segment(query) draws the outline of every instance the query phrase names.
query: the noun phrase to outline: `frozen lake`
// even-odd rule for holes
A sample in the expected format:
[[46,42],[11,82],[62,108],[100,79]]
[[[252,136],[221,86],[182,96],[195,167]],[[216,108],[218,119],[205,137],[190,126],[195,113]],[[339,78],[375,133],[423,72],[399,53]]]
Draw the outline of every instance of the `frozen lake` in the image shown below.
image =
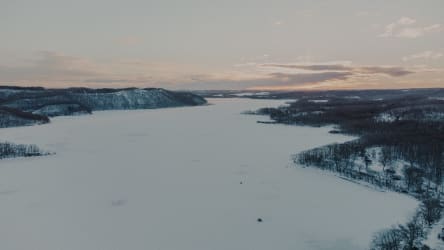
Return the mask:
[[[299,151],[330,143],[347,141],[349,137],[328,133],[328,128],[318,128],[263,124],[255,123],[267,117],[240,115],[242,111],[278,105],[283,101],[235,99],[210,99],[210,106],[148,110],[96,112],[89,116],[55,118],[52,123],[40,126],[0,129],[0,139],[20,143],[34,143],[44,149],[55,151],[57,155],[35,158],[0,160],[0,249],[5,250],[66,250],[126,249],[131,250],[242,250],[367,249],[374,232],[396,223],[405,222],[416,208],[417,201],[399,194],[379,192],[346,181],[314,169],[308,169],[292,166],[291,155]],[[262,217],[262,224],[256,221]]]

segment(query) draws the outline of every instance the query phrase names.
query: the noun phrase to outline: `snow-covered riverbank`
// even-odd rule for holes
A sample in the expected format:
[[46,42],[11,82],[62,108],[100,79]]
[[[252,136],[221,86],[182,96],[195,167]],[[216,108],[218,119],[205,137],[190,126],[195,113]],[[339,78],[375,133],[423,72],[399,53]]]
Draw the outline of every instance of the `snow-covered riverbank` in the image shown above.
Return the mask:
[[239,114],[243,111],[278,105],[283,101],[240,99],[209,99],[215,105],[170,109],[96,112],[91,116],[55,118],[51,124],[31,127],[0,129],[0,138],[18,143],[32,143],[58,154],[47,157],[8,160],[0,162],[0,249],[123,249],[222,249],[366,249],[374,232],[393,224],[405,222],[416,208],[418,202],[404,195],[388,192],[379,192],[314,170],[293,167],[290,156],[300,151],[331,143],[349,140],[346,136],[328,133],[329,128],[318,128],[262,124],[255,122],[266,117]]

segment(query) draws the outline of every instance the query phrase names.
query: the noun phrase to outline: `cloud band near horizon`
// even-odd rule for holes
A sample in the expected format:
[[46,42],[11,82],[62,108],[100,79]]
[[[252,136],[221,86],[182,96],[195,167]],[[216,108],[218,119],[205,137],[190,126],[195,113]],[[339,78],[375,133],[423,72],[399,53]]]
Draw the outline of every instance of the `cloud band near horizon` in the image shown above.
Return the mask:
[[200,72],[198,67],[185,69],[184,65],[168,65],[134,60],[105,63],[97,63],[86,58],[71,56],[49,51],[38,52],[37,58],[29,61],[29,63],[17,66],[0,66],[0,81],[5,84],[32,85],[41,85],[55,87],[77,86],[100,87],[120,87],[125,86],[148,87],[161,87],[177,89],[300,89],[353,87],[355,82],[364,82],[377,79],[400,79],[418,73],[419,69],[396,66],[354,65],[349,62],[344,64],[336,63],[315,63],[309,64],[287,63],[255,63],[247,64],[250,68],[220,72],[208,71]]

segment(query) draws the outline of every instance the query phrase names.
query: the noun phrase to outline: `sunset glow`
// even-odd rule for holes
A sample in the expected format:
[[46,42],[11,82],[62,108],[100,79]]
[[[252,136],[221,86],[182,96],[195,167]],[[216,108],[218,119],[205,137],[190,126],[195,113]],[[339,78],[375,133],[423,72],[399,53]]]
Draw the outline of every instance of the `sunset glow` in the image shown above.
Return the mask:
[[0,46],[0,85],[41,86],[57,88],[71,86],[104,87],[162,87],[174,89],[249,89],[262,90],[404,88],[444,87],[444,17],[442,13],[444,2],[439,0],[419,1],[278,1],[186,1],[129,1],[124,4],[99,0],[70,2],[64,1],[45,0],[39,1],[6,1],[0,10],[0,27],[2,31],[2,42]]

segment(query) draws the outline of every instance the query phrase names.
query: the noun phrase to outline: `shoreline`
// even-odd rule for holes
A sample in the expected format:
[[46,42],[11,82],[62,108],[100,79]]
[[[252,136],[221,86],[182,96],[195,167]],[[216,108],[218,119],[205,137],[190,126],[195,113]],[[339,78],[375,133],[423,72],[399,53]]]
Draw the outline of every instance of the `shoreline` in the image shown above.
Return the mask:
[[[289,198],[295,195],[298,196],[298,194],[293,194],[294,192],[297,192],[298,188],[294,190],[292,188],[288,189],[288,187],[293,187],[294,186],[293,182],[299,183],[298,182],[304,181],[303,182],[308,181],[309,184],[312,181],[316,182],[316,180],[327,180],[326,183],[320,183],[320,185],[338,185],[341,190],[347,188],[347,192],[355,189],[348,190],[352,186],[356,185],[347,184],[344,186],[343,180],[334,181],[333,178],[329,182],[329,177],[326,179],[317,173],[310,174],[308,176],[312,176],[314,179],[310,180],[304,180],[299,178],[303,178],[304,175],[298,177],[298,172],[285,170],[285,167],[282,166],[282,169],[279,167],[275,169],[271,169],[269,167],[276,164],[279,165],[281,163],[288,161],[288,164],[291,164],[291,154],[293,146],[290,145],[302,145],[302,143],[296,143],[286,140],[283,141],[280,138],[288,138],[285,136],[288,133],[288,135],[292,135],[293,138],[297,140],[303,140],[304,137],[300,138],[297,136],[297,134],[303,135],[307,133],[318,137],[318,142],[308,142],[308,147],[299,146],[301,150],[308,149],[311,144],[311,146],[321,146],[326,144],[323,143],[333,140],[333,138],[341,138],[340,141],[343,141],[344,139],[342,135],[337,137],[336,135],[331,135],[327,133],[328,129],[322,128],[319,130],[319,128],[301,127],[301,130],[297,129],[296,130],[291,126],[282,126],[282,129],[275,129],[271,127],[280,127],[280,126],[267,126],[268,125],[256,124],[255,122],[257,117],[249,118],[238,113],[235,113],[233,111],[236,105],[234,101],[232,104],[225,105],[224,107],[231,107],[231,110],[228,112],[214,114],[215,119],[221,119],[221,122],[227,114],[235,119],[232,123],[226,123],[231,124],[230,127],[237,127],[242,124],[239,124],[239,121],[242,121],[247,126],[245,132],[248,132],[252,135],[254,135],[255,140],[258,140],[258,142],[274,144],[266,140],[264,141],[261,140],[260,136],[257,136],[263,133],[259,133],[260,131],[269,131],[278,133],[272,141],[279,144],[287,142],[290,147],[287,146],[287,149],[277,154],[280,155],[281,160],[271,162],[267,160],[262,162],[260,159],[255,160],[250,157],[249,159],[244,159],[245,163],[239,162],[246,165],[243,167],[233,165],[230,163],[231,161],[225,162],[226,164],[223,164],[224,162],[219,163],[225,167],[217,168],[209,172],[206,170],[207,169],[206,165],[213,161],[217,162],[219,158],[213,158],[210,154],[207,158],[210,157],[212,160],[211,161],[198,161],[199,162],[191,161],[189,171],[194,171],[197,167],[193,165],[201,166],[200,169],[199,174],[202,174],[201,171],[204,171],[204,173],[215,175],[218,177],[215,179],[218,184],[221,181],[221,189],[223,187],[223,189],[228,188],[228,190],[234,189],[235,192],[231,196],[235,194],[235,196],[240,195],[253,187],[253,190],[251,192],[254,192],[254,197],[258,196],[255,198],[252,201],[250,195],[247,196],[239,200],[236,199],[236,202],[229,202],[229,204],[243,204],[247,198],[247,203],[253,202],[254,205],[246,211],[251,211],[247,213],[251,216],[254,216],[257,213],[257,216],[261,217],[263,220],[263,227],[265,230],[274,220],[277,223],[278,221],[286,221],[288,218],[293,218],[291,221],[294,219],[294,215],[289,215],[293,213],[292,211],[288,211],[288,216],[287,211],[290,208],[285,206],[278,206],[280,212],[276,213],[276,211],[273,214],[272,211],[268,211],[270,209],[269,206],[274,207],[275,206],[268,202],[269,198],[274,200],[281,196],[283,198],[286,197],[285,200],[290,199],[293,200],[293,198]],[[74,167],[74,163],[68,165],[73,165],[71,168],[71,167],[64,163],[61,166],[60,163],[65,162],[63,160],[65,157],[69,157],[68,153],[79,146],[74,146],[79,144],[78,140],[79,138],[75,137],[76,140],[74,141],[69,140],[70,137],[63,140],[70,143],[64,146],[69,146],[69,149],[65,149],[70,151],[64,151],[63,154],[58,155],[59,157],[54,157],[58,159],[55,159],[52,157],[52,159],[43,159],[42,164],[52,163],[51,162],[60,162],[59,164],[50,164],[51,166],[44,166],[41,170],[43,176],[46,171],[43,170],[50,168],[51,171],[56,171],[57,174],[59,171],[62,171],[59,175],[67,177],[62,170],[65,169],[70,171],[76,171],[74,173],[78,173],[73,175],[71,174],[69,176],[83,176],[85,174],[83,169],[86,167],[76,166]],[[127,117],[121,120],[122,117],[111,116],[106,114],[103,116],[96,117],[97,119],[91,119],[92,120],[112,121],[110,120],[112,117],[119,118],[119,121],[115,120],[123,125],[128,123],[124,120],[130,117],[139,119],[139,118],[146,117],[147,123],[144,125],[148,126],[153,120],[158,120],[160,117],[166,118],[168,121],[170,118],[175,116],[171,116],[172,114],[181,113],[173,110],[171,112],[165,113],[165,112],[154,112],[156,114],[155,116],[147,116],[143,115],[144,112],[141,112],[143,114],[137,115],[138,116],[126,115],[124,117]],[[96,151],[101,149],[101,147],[94,147],[89,149],[88,148],[84,149],[82,148],[82,152],[77,152],[76,155],[82,155],[80,153],[84,152],[90,152],[84,156],[94,163],[92,166],[88,167],[88,172],[94,170],[97,166],[102,166],[102,161],[94,161],[96,157],[104,157],[110,153]],[[151,130],[144,127],[134,124],[130,128],[127,129],[135,132],[131,132],[132,133],[140,134],[143,131],[143,137],[139,139],[132,137],[121,137],[131,140],[131,143],[135,143],[133,141],[146,141],[147,139],[145,139],[156,135],[147,132]],[[107,181],[111,177],[109,175],[115,172],[118,176],[122,175],[120,168],[114,169],[116,167],[111,166],[106,168],[107,173],[103,173],[100,171],[100,173],[97,173],[100,179],[105,181],[104,183],[101,182],[101,185],[108,186]],[[118,197],[111,200],[125,200],[125,205],[118,209],[123,209],[128,206],[129,208],[135,209],[134,202],[136,202],[135,197],[132,196],[125,199],[125,197]],[[67,121],[66,125],[68,125],[68,127],[63,126],[63,128],[59,126],[59,129],[62,129],[63,131],[69,131],[75,128],[82,124],[87,125],[84,123],[85,119],[80,119],[84,121],[79,121],[72,123]],[[128,169],[124,171],[128,173],[123,175],[124,176],[139,169],[137,166],[131,166],[132,164],[140,164],[138,160],[131,164],[128,164],[128,166],[125,166],[125,169]],[[119,125],[113,125],[115,132],[111,134],[117,136],[115,139],[119,140],[120,136],[127,134],[125,131],[119,130]],[[40,128],[36,130],[33,128],[33,131],[52,131],[55,127],[51,125],[47,125],[51,127],[39,126]],[[96,140],[96,139],[105,139],[105,135],[109,135],[109,132],[104,134],[98,130],[99,135],[94,135],[95,136],[88,139]],[[296,207],[303,206],[304,207],[304,201],[311,202],[311,198],[308,197],[303,197],[303,195],[300,197],[304,200],[301,201],[299,200],[297,201],[298,205]],[[208,120],[208,117],[202,117],[198,109],[190,113],[193,113],[203,121]],[[117,187],[121,187],[116,190],[120,189],[126,190],[126,186],[122,186],[122,183],[119,181],[111,183],[109,185],[117,185]],[[186,177],[188,171],[182,172],[180,169],[174,171],[175,175],[185,175],[183,178],[188,179]],[[249,177],[247,179],[240,187],[237,181],[237,178]],[[180,135],[179,131],[172,132],[175,134],[168,134],[171,138]],[[184,124],[186,128],[193,128],[193,123],[190,123],[188,126],[189,121]],[[387,197],[379,197],[379,195],[373,194],[370,197],[379,197],[378,199],[386,200]],[[249,218],[247,215],[242,215],[242,218],[238,218],[238,220],[243,221]],[[155,122],[160,125],[163,124],[161,127],[166,126],[170,126],[166,123],[160,121]],[[202,181],[206,183],[205,179],[213,179],[211,177],[205,177],[204,180],[199,180],[200,178],[196,180],[199,184]],[[234,182],[228,186],[224,183],[224,179]],[[359,235],[358,239],[366,238],[368,235],[365,232],[364,235]],[[333,236],[329,235],[319,236],[328,240]],[[133,152],[127,152],[125,154],[133,156],[139,155]],[[174,181],[173,180],[168,180],[168,183],[176,183],[176,181],[179,181],[179,183],[182,183],[180,179]],[[98,126],[100,125],[99,121],[94,122],[93,124],[88,123],[88,127],[94,124]],[[318,190],[318,191],[315,190],[312,195],[316,196],[320,194],[317,194],[318,191],[321,191],[322,194],[324,191]],[[127,161],[121,161],[117,159],[117,162],[120,162],[121,165],[127,163]],[[285,241],[285,245],[293,243],[291,240]],[[245,141],[245,146],[255,142]],[[112,152],[119,152],[117,148],[121,147],[119,145],[115,145],[117,148],[112,150],[117,150]],[[269,149],[266,147],[266,151],[261,151],[263,155],[265,152],[272,153],[272,152],[268,152]],[[371,190],[365,191],[364,189],[358,193],[363,192],[365,194]],[[132,182],[138,183],[137,178],[133,180],[131,177]],[[248,106],[258,106],[260,102]],[[142,149],[130,148],[138,152]],[[251,152],[253,154],[249,156],[257,155],[257,153],[254,151]],[[175,156],[180,157],[184,157],[186,158],[190,156],[186,156],[187,154],[184,154],[183,156]],[[78,159],[78,157],[71,156],[70,159]],[[180,114],[184,118],[189,116],[184,114]],[[325,131],[325,136],[327,136],[327,139],[322,139]],[[256,165],[262,166],[262,168],[256,169]],[[215,151],[212,149],[207,152],[208,155],[211,152]],[[155,157],[155,153],[150,154],[150,157]],[[285,212],[282,215],[278,215],[283,212],[280,210],[284,209]],[[341,211],[339,216],[342,219],[343,213]],[[148,166],[152,166],[152,164],[146,163],[143,161],[143,164],[148,164]],[[210,109],[213,110],[215,107],[220,105],[212,105],[213,108]],[[45,197],[47,196],[44,193],[38,193]],[[316,224],[322,225],[323,223],[319,221]],[[23,164],[27,166],[33,163],[29,162],[27,164]],[[95,176],[94,172],[87,174]],[[20,136],[25,136],[30,133],[26,133]],[[201,156],[206,154],[199,153],[198,155]],[[31,172],[39,171],[40,168]],[[274,226],[278,226],[281,227],[282,225],[278,224]],[[252,228],[254,233],[257,229]],[[18,172],[23,172],[20,169],[17,170]],[[171,179],[170,174],[168,174],[168,178]],[[86,182],[81,179],[77,181]],[[197,131],[199,136],[202,133]],[[168,168],[161,171],[168,171]],[[322,131],[322,136],[318,135]],[[225,173],[229,175],[219,175]],[[144,184],[147,180],[142,180]],[[286,233],[287,230],[284,230],[282,232]],[[138,129],[134,130],[134,127],[137,127]],[[56,139],[58,134],[54,135]],[[261,143],[257,143],[254,144],[261,145]],[[94,156],[95,154],[99,154],[99,156]],[[233,173],[239,173],[232,176]],[[281,199],[276,200],[275,202],[280,201]],[[288,232],[293,231],[290,228]],[[221,108],[217,107],[216,109],[219,110]],[[146,114],[151,114],[151,112],[148,112]],[[288,155],[285,154],[288,151],[289,153]],[[75,170],[75,169],[81,168],[80,170]],[[185,161],[184,164],[189,164]],[[303,218],[300,218],[303,221],[305,220]],[[183,119],[178,118],[179,121]],[[155,164],[162,164],[160,162]],[[227,166],[229,171],[226,170]],[[170,222],[175,224],[174,221]],[[254,131],[248,131],[253,129]],[[116,135],[115,132],[119,132]],[[89,157],[95,157],[90,159]],[[228,157],[228,160],[232,158]],[[78,164],[82,164],[81,161]],[[23,165],[18,163],[17,165]],[[290,169],[292,165],[289,165]],[[177,174],[176,171],[180,171]],[[50,173],[52,176],[54,173]],[[211,185],[209,187],[211,191]],[[238,194],[238,191],[242,192]],[[216,201],[217,205],[219,201]],[[114,204],[112,201],[110,204]],[[300,221],[298,223],[304,223]],[[162,186],[161,183],[158,184]],[[292,226],[297,225],[297,223]],[[348,246],[346,248],[351,248]],[[245,155],[247,152],[244,152]],[[20,184],[17,185],[20,187]],[[163,222],[160,225],[162,225],[164,222]],[[94,127],[89,129],[93,129]],[[322,143],[319,142],[324,141]],[[104,177],[104,175],[108,177]],[[72,182],[68,180],[68,182]],[[111,189],[115,189],[115,187]],[[408,201],[409,205],[410,201]],[[347,136],[348,139],[350,138]]]

